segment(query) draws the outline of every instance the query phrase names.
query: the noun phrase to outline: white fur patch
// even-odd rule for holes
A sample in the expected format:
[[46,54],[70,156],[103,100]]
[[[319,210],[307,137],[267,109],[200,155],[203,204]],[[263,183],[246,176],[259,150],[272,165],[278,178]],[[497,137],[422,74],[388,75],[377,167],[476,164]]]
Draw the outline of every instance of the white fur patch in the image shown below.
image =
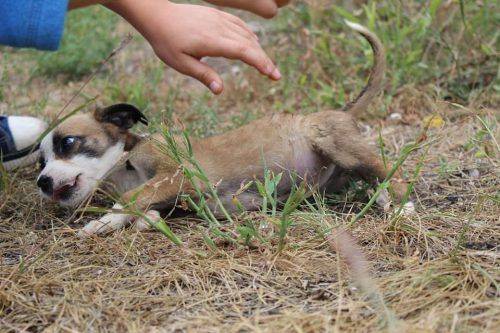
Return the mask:
[[[389,190],[383,189],[379,195],[376,200],[377,205],[383,209],[386,213],[390,211],[391,209],[390,207],[392,202],[388,191]],[[413,201],[409,201],[405,203],[401,209],[400,214],[402,216],[410,216],[414,214],[415,212],[415,207]],[[398,212],[399,212],[399,206],[395,206],[394,209],[394,214]]]
[[382,190],[376,200],[377,205],[382,208],[383,208],[384,212],[388,212],[390,210],[391,200],[389,193],[387,189],[383,189],[385,190]]
[[411,201],[409,201],[404,204],[401,212],[403,216],[410,216],[414,214],[415,214],[416,211],[414,203]]
[[394,212],[390,215],[392,215],[392,217],[399,216],[406,217],[410,217],[414,215],[416,211],[414,204],[412,201],[408,201],[400,208],[399,206],[394,208]]

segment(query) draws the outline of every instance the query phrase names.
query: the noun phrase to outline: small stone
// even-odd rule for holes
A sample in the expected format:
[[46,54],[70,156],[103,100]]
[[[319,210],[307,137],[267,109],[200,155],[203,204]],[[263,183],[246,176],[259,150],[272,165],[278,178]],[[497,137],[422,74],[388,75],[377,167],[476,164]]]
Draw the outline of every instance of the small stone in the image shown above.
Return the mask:
[[469,171],[469,177],[473,179],[478,179],[480,177],[480,173],[478,169],[473,169]]
[[241,72],[241,68],[238,66],[235,65],[231,67],[231,72],[233,76],[236,76],[240,74]]
[[394,112],[389,115],[389,119],[392,120],[398,121],[402,119],[402,115],[400,113]]

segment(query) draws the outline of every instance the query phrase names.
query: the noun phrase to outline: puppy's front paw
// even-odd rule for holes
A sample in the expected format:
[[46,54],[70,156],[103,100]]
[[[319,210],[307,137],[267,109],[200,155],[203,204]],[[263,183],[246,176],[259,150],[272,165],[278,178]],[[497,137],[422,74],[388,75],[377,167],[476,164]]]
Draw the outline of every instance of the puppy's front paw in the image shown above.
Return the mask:
[[[142,217],[137,219],[135,226],[136,229],[140,231],[145,230],[150,228],[151,226],[148,221],[144,217],[143,219]],[[153,223],[157,223],[161,218],[159,212],[155,210],[150,210],[146,213],[146,217],[150,220],[149,221]]]
[[77,232],[77,236],[81,238],[85,238],[95,234],[101,224],[99,220],[92,220],[92,221],[88,223],[81,229]]
[[[119,229],[123,227],[131,221],[133,217],[126,214],[111,213],[104,215],[100,220],[94,220],[90,222],[81,229],[78,233],[78,237],[86,237],[95,234],[99,234],[108,232]],[[112,209],[120,209],[123,207],[119,204],[115,204]]]

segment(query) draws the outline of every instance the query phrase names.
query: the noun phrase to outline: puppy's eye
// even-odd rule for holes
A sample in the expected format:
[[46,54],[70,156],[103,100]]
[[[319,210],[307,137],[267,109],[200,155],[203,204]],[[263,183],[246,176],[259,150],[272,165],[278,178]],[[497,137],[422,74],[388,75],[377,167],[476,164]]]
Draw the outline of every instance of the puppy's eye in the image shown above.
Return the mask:
[[67,136],[62,139],[60,143],[60,149],[61,153],[68,153],[74,146],[77,141],[77,138],[72,136]]
[[40,170],[43,170],[45,168],[46,164],[45,160],[42,155],[39,159],[39,162],[38,160]]

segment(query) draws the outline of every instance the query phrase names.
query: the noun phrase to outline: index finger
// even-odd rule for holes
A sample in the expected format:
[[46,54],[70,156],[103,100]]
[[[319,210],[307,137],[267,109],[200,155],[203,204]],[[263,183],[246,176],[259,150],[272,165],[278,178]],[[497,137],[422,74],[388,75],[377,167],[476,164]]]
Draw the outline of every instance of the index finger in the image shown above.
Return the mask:
[[281,74],[275,65],[256,40],[247,40],[241,41],[241,37],[237,36],[234,39],[228,40],[229,44],[227,50],[227,56],[233,59],[238,59],[255,68],[265,75],[274,80],[278,80],[281,78]]

